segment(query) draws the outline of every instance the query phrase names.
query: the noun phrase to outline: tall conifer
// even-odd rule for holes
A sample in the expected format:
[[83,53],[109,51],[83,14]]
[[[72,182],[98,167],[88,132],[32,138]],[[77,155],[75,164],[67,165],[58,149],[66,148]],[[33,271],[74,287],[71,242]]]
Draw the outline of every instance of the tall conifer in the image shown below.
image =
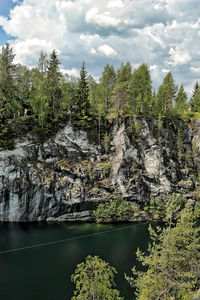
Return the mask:
[[58,110],[61,109],[62,100],[62,96],[61,85],[60,87],[62,75],[59,69],[59,65],[60,63],[55,50],[54,49],[50,56],[50,59],[47,71],[47,78],[46,82],[47,92],[49,99],[49,104],[50,112],[53,117],[57,112],[58,114]]
[[195,84],[192,96],[190,100],[190,106],[192,111],[196,112],[200,112],[200,86],[198,82],[195,83],[197,84]]
[[130,103],[132,111],[136,113],[144,113],[148,114],[151,108],[152,87],[151,84],[152,84],[151,79],[150,73],[147,65],[146,64],[142,64],[138,69],[134,70],[134,71],[131,77],[130,83],[131,103]]
[[112,112],[118,116],[120,115],[121,116],[127,113],[128,112],[130,96],[129,84],[131,76],[131,67],[130,62],[128,62],[124,65],[123,63],[117,71],[117,75],[111,98],[111,105],[112,103],[111,112]]
[[77,125],[81,126],[82,127],[90,127],[90,119],[91,121],[90,114],[89,94],[89,86],[87,78],[87,72],[85,66],[85,62],[83,62],[80,73],[80,78],[77,86],[75,103],[74,106],[74,114],[76,117],[77,121]]
[[0,111],[1,115],[10,118],[15,111],[20,108],[16,100],[17,93],[16,90],[16,86],[14,80],[16,70],[16,66],[13,61],[15,56],[12,49],[8,43],[6,45],[2,47],[2,50],[0,54]]
[[159,87],[157,96],[158,100],[158,104],[160,108],[160,111],[163,112],[163,113],[172,109],[176,95],[177,89],[178,89],[176,85],[171,72],[168,72],[168,73],[164,79],[162,85]]
[[178,91],[177,95],[175,99],[175,108],[178,112],[183,113],[185,110],[186,112],[187,106],[187,95],[182,84],[181,85]]

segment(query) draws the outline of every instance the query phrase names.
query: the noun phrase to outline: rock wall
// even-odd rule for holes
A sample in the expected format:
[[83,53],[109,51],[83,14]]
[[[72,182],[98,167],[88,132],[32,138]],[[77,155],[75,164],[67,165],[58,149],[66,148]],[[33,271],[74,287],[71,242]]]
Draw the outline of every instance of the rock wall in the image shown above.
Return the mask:
[[129,201],[134,201],[141,205],[152,198],[174,192],[184,194],[189,198],[194,198],[198,196],[199,185],[200,129],[200,120],[196,120],[185,125],[181,120],[172,121],[153,118],[140,118],[136,117],[123,120],[114,120],[110,127],[111,144],[109,150],[106,154],[102,146],[95,146],[90,143],[85,131],[75,131],[69,124],[53,138],[43,144],[39,143],[31,137],[27,137],[22,141],[16,141],[16,148],[11,151],[0,151],[0,221],[52,221],[87,221],[91,220],[91,211],[99,201],[109,201],[112,197],[115,189],[120,189],[123,197]]

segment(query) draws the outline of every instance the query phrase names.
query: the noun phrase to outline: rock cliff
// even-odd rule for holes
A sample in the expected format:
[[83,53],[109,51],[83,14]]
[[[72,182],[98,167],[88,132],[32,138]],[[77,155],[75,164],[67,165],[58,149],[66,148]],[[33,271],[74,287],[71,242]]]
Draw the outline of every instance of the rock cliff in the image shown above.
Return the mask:
[[40,221],[44,220],[51,221],[57,220],[62,221],[72,221],[76,220],[83,221],[91,220],[91,211],[99,201],[109,201],[115,189],[120,189],[122,196],[129,201],[133,201],[141,205],[152,198],[174,192],[184,194],[189,198],[193,199],[198,196],[200,176],[199,170],[200,138],[200,120],[193,120],[186,124],[180,120],[173,121],[154,118],[137,118],[132,118],[113,120],[110,125],[110,146],[107,152],[100,146],[94,146],[89,142],[86,132],[76,130],[69,124],[53,138],[43,143],[39,143],[31,137],[27,137],[20,141],[16,141],[16,146],[14,150],[6,151],[0,151],[0,221]]

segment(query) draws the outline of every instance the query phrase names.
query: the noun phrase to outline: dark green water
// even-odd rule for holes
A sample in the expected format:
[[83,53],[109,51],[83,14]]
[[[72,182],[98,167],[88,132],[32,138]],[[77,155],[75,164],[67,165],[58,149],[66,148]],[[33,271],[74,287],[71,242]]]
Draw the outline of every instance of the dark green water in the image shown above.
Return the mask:
[[[68,241],[61,243],[4,254],[0,254],[0,300],[62,300],[70,299],[72,295],[73,286],[70,281],[70,276],[74,272],[76,265],[84,260],[87,255],[98,255],[117,269],[118,273],[116,277],[117,286],[125,300],[134,299],[133,292],[124,278],[124,273],[131,274],[131,269],[136,263],[136,258],[135,253],[138,247],[142,250],[146,250],[149,238],[148,235],[148,224],[136,224],[126,229],[130,224],[105,225],[83,224],[70,224],[66,223],[58,224],[52,224],[41,223],[37,224],[0,224],[0,251],[47,242],[51,242],[63,239],[112,230],[114,231],[74,240]],[[123,228],[122,231],[117,229]]]

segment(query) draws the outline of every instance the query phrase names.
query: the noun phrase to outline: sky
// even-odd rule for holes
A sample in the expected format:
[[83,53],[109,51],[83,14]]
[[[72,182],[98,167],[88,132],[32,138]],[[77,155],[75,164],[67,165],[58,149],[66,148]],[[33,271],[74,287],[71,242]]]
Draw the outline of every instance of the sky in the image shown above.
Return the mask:
[[31,67],[37,65],[40,52],[43,50],[50,54],[54,48],[58,52],[62,70],[70,75],[78,76],[82,62],[85,61],[87,70],[97,80],[107,63],[112,64],[117,68],[121,63],[129,61],[134,69],[143,63],[147,63],[150,70],[154,88],[158,87],[167,73],[171,71],[177,84],[183,84],[187,92],[191,93],[195,82],[200,80],[200,9],[199,0],[90,0],[0,0],[0,47],[8,41],[14,49],[16,63],[21,63]]

